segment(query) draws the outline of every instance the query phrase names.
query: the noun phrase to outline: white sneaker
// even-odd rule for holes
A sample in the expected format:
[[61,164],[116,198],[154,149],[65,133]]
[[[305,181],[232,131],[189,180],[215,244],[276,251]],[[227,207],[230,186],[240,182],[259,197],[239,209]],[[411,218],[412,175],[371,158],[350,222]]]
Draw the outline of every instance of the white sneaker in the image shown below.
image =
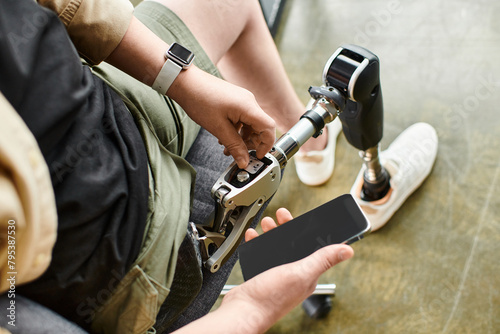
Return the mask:
[[429,174],[436,158],[438,145],[438,138],[435,130],[431,125],[424,123],[416,123],[408,128],[399,135],[388,148],[380,154],[381,163],[386,169],[391,177],[390,182],[391,188],[388,194],[383,199],[372,202],[365,201],[360,198],[360,193],[363,182],[363,175],[365,168],[363,165],[351,190],[351,194],[356,200],[371,223],[373,232],[385,225],[388,221],[404,202],[422,183]]
[[297,174],[302,183],[311,186],[318,186],[328,181],[333,172],[335,161],[335,157],[336,141],[339,134],[342,130],[342,126],[339,119],[335,118],[333,122],[327,124],[328,134],[327,146],[321,151],[312,151],[305,153],[298,152],[294,157],[295,165]]

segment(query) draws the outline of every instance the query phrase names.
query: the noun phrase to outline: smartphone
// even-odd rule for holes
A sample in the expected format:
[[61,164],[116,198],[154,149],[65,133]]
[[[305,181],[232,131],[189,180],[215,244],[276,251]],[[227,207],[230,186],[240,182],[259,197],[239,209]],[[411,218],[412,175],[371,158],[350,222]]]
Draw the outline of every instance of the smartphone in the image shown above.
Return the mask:
[[344,194],[318,207],[243,244],[238,248],[243,278],[247,280],[273,267],[299,260],[306,257],[324,246],[343,243],[349,244],[362,238],[371,228],[370,224],[356,202],[350,194]]

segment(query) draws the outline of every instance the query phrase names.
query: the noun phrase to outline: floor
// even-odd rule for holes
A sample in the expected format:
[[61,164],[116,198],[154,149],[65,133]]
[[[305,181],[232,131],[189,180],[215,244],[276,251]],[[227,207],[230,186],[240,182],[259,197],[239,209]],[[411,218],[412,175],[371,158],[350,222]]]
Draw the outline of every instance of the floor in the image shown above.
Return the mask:
[[[379,56],[381,63],[381,78],[385,109],[384,150],[403,129],[416,122],[428,122],[436,128],[440,141],[437,159],[430,176],[408,200],[385,227],[353,245],[356,254],[353,259],[332,269],[321,278],[320,283],[336,283],[337,289],[331,313],[323,320],[311,320],[299,306],[270,329],[268,333],[500,333],[500,154],[500,56],[500,3],[492,0],[427,0],[419,1],[397,0],[362,0],[347,2],[335,0],[288,0],[276,42],[286,68],[297,92],[305,103],[308,99],[307,87],[321,84],[322,69],[330,55],[343,43],[360,44]],[[342,134],[338,138],[334,176],[322,187],[308,187],[299,183],[292,165],[288,169],[281,186],[268,210],[271,215],[278,207],[286,206],[295,216],[349,191],[361,165],[357,151],[349,145]],[[241,274],[238,266],[231,275],[230,283],[241,283]]]

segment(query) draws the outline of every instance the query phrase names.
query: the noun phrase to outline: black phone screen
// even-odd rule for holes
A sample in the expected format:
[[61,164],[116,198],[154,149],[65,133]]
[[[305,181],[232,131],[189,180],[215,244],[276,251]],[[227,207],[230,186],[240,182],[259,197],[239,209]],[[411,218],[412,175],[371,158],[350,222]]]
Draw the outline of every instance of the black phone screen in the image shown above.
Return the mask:
[[247,280],[270,268],[302,259],[319,249],[330,244],[351,243],[363,237],[363,234],[369,231],[370,225],[351,195],[347,194],[338,197],[266,233],[250,241],[243,244],[238,248],[243,277]]

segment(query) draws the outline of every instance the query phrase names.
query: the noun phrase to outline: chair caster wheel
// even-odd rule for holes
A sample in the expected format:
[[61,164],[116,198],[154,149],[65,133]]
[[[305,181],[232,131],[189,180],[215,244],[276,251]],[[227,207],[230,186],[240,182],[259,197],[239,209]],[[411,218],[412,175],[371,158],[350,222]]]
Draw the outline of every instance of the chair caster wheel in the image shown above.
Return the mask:
[[312,295],[306,299],[302,304],[303,309],[309,317],[315,319],[319,319],[323,318],[331,311],[332,307],[332,301],[331,296],[327,295]]

